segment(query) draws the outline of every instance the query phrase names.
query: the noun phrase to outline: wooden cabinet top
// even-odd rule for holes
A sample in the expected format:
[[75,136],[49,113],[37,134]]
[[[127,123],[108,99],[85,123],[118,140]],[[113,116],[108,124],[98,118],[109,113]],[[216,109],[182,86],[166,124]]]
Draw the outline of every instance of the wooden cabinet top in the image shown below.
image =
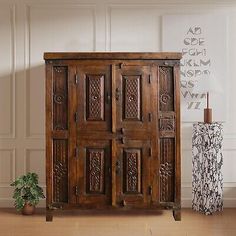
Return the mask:
[[47,60],[64,60],[89,59],[102,59],[115,60],[113,59],[122,60],[126,59],[141,60],[148,60],[163,59],[172,60],[170,59],[175,59],[177,60],[182,58],[182,54],[177,52],[125,52],[45,52],[44,55],[44,59]]

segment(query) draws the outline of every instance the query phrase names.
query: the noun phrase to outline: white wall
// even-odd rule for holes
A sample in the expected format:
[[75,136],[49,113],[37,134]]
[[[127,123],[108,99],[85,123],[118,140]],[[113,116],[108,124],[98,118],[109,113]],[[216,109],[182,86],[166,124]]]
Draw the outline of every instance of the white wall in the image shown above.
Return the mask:
[[[233,0],[222,3],[216,0],[194,1],[189,5],[187,1],[147,1],[143,0],[131,1],[100,0],[96,1],[62,0],[55,1],[29,0],[0,0],[0,207],[12,206],[12,190],[9,186],[10,182],[17,176],[29,171],[36,171],[40,177],[40,184],[45,188],[45,174],[44,103],[44,69],[43,52],[48,51],[161,51],[161,24],[162,16],[168,14],[199,14],[203,13],[214,14],[222,13],[228,16],[228,45],[228,50],[229,74],[227,90],[224,95],[228,100],[227,119],[224,125],[224,205],[230,207],[236,207],[236,111],[234,103],[236,96],[235,90],[236,86],[235,72],[236,62],[236,5]],[[182,196],[183,206],[191,206],[191,123],[182,123]]]

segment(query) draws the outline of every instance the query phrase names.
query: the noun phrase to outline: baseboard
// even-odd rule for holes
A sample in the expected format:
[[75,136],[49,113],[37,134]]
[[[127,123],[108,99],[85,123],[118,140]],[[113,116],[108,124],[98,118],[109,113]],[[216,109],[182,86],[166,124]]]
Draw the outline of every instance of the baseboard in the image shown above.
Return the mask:
[[[14,201],[11,199],[0,199],[0,208],[13,208],[14,206]],[[225,198],[223,202],[224,207],[227,208],[236,208],[236,198]],[[183,208],[191,208],[192,202],[191,198],[182,198],[182,204],[181,204]],[[38,207],[40,207],[44,208],[45,206],[45,200],[41,200],[39,204],[38,203]]]
[[[14,200],[12,199],[4,198],[0,198],[0,208],[14,208]],[[45,205],[46,201],[45,200],[41,200],[37,206],[41,208],[41,207],[44,208],[46,204]]]

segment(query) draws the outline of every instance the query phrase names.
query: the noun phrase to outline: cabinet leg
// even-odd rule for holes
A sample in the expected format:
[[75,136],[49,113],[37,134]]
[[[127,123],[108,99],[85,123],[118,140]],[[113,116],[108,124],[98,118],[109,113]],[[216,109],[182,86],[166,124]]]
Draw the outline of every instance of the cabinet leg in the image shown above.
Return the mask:
[[174,216],[175,221],[181,221],[181,210],[180,209],[177,209],[173,210],[173,218]]
[[46,213],[46,221],[48,222],[52,222],[53,220],[53,215],[52,210],[48,210],[47,208]]

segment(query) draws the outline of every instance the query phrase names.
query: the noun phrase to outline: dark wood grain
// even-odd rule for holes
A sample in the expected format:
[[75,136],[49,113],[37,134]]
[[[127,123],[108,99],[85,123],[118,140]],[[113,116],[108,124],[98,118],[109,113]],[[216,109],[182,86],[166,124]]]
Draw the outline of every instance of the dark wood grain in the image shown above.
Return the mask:
[[46,77],[46,81],[45,86],[46,84],[45,92],[46,90],[45,99],[45,103],[46,101],[45,107],[46,121],[45,125],[46,131],[46,181],[47,186],[46,191],[46,221],[52,221],[53,216],[51,211],[48,206],[52,203],[52,181],[53,183],[52,168],[53,159],[52,152],[52,142],[51,133],[53,128],[52,125],[52,105],[53,107],[52,100],[53,93],[52,86],[52,80],[53,82],[52,73],[52,65],[48,64],[47,63],[45,70]]
[[47,60],[53,60],[57,59],[60,60],[65,59],[69,60],[88,59],[100,59],[104,60],[108,59],[113,60],[121,59],[122,60],[133,59],[137,60],[138,59],[142,60],[159,59],[165,59],[169,60],[176,59],[181,59],[182,55],[181,53],[171,52],[161,52],[157,53],[153,52],[128,52],[130,53],[124,52],[45,52],[44,55],[44,59]]
[[178,209],[174,212],[175,220],[181,220],[181,170],[181,129],[180,110],[180,69],[179,65],[174,67],[174,71],[175,91],[174,89],[175,97],[175,101],[176,121],[176,132],[175,141],[176,139],[175,147],[176,151],[175,156],[175,207]]
[[67,130],[68,128],[68,67],[66,66],[54,66],[53,69],[53,130]]
[[175,219],[180,221],[181,215],[180,206],[181,201],[180,142],[180,108],[179,65],[180,53],[103,53],[45,53],[44,57],[46,61],[46,171],[47,193],[47,220],[51,222],[54,209],[70,209],[77,208],[84,209],[133,208],[154,209],[171,208]]
[[68,162],[69,168],[68,176],[69,182],[69,187],[68,191],[69,197],[69,204],[76,204],[77,202],[77,197],[75,194],[75,187],[77,184],[77,169],[78,157],[76,151],[77,146],[78,148],[77,137],[77,128],[74,115],[77,110],[77,88],[78,84],[75,83],[76,67],[77,66],[70,66],[69,68],[69,72],[68,91],[69,89],[68,104],[69,107],[68,112],[68,129],[69,137],[68,135],[69,141],[69,155],[68,153],[69,159],[69,164]]

